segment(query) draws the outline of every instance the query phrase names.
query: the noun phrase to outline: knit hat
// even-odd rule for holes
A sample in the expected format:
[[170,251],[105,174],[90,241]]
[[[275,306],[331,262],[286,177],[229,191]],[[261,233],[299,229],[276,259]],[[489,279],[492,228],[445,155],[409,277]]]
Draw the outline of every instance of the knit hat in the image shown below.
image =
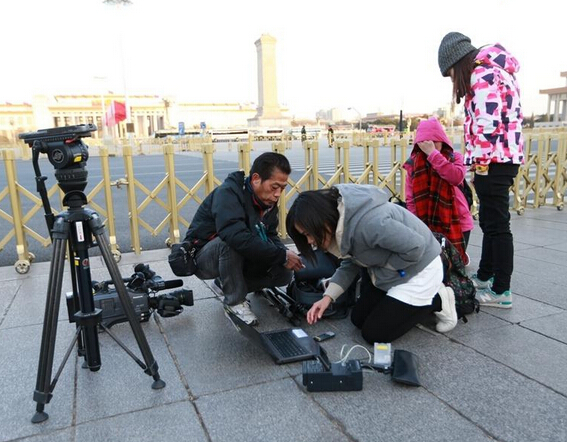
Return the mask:
[[440,123],[435,117],[432,117],[427,120],[422,120],[418,125],[414,142],[416,144],[423,141],[443,142],[452,148],[452,143],[445,132],[443,127]]
[[442,75],[445,77],[449,76],[448,71],[452,67],[464,57],[477,49],[471,43],[470,38],[458,32],[450,32],[443,38],[439,47],[438,56],[438,62]]

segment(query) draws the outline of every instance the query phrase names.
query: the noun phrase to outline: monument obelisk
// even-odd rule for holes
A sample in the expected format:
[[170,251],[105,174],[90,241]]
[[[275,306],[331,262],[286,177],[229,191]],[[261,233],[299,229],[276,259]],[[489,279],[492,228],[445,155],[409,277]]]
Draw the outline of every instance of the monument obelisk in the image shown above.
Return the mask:
[[248,120],[249,126],[258,127],[276,126],[277,127],[288,126],[290,123],[290,118],[286,116],[282,115],[282,111],[278,103],[277,90],[275,45],[277,40],[274,37],[264,33],[255,43],[257,51],[257,70],[258,92],[258,105],[256,117]]

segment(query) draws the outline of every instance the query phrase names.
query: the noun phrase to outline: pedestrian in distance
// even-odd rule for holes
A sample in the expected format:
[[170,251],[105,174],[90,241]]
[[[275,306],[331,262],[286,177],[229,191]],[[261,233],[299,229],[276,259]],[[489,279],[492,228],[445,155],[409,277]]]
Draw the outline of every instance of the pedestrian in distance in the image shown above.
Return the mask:
[[340,265],[328,282],[322,299],[313,304],[307,315],[309,325],[317,322],[331,303],[344,293],[359,274],[361,275],[360,295],[352,310],[351,319],[354,325],[361,329],[362,337],[369,343],[394,341],[433,313],[438,317],[437,331],[445,333],[453,329],[458,322],[453,290],[442,285],[443,270],[440,245],[427,226],[408,210],[388,201],[388,194],[374,185],[339,184],[329,189],[302,192],[296,199],[289,210],[286,221],[287,230],[302,255],[311,260],[315,259],[313,247],[329,252],[342,260]]
[[518,61],[498,43],[477,49],[468,37],[458,32],[450,32],[442,39],[438,53],[438,62],[442,76],[451,78],[453,85],[453,97],[457,103],[464,99],[465,120],[464,124],[465,162],[474,172],[474,184],[479,203],[479,224],[483,233],[481,257],[478,270],[472,278],[477,288],[477,296],[481,305],[503,308],[512,308],[512,293],[510,288],[513,265],[514,246],[510,225],[509,192],[520,167],[524,162],[522,124],[523,118],[520,100],[520,89],[515,75],[520,67]]
[[282,192],[286,187],[291,168],[286,157],[277,153],[267,152],[260,155],[253,163],[248,177],[241,170],[229,174],[224,183],[211,192],[200,205],[186,234],[185,241],[198,248],[195,258],[196,269],[195,276],[202,280],[213,280],[213,290],[220,296],[224,296],[225,307],[249,325],[258,325],[258,319],[251,309],[246,297],[248,293],[289,284],[293,271],[303,269],[303,264],[299,256],[285,247],[278,236],[278,212],[277,203]]
[[307,139],[306,129],[304,125],[303,124],[301,131],[301,141],[302,143],[306,141]]
[[334,131],[332,127],[332,126],[329,125],[327,135],[328,144],[329,148],[333,148],[335,139],[334,136]]
[[403,166],[407,173],[405,194],[407,208],[427,225],[432,231],[444,234],[458,250],[464,264],[468,265],[469,260],[466,250],[471,231],[474,227],[474,223],[464,191],[466,173],[468,168],[464,165],[462,153],[454,151],[452,144],[443,127],[436,118],[432,117],[419,123],[416,133],[414,148],[409,158]]

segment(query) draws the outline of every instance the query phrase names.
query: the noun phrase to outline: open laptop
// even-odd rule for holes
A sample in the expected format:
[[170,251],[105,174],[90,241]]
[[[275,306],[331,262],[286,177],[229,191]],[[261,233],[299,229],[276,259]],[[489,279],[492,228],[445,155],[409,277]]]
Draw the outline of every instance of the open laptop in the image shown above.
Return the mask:
[[270,354],[277,364],[282,364],[311,359],[318,357],[320,353],[320,348],[319,344],[309,337],[305,331],[300,328],[296,328],[264,332],[260,332],[252,326],[247,324],[239,318],[233,313],[225,309],[226,314],[233,324],[241,333],[261,347]]

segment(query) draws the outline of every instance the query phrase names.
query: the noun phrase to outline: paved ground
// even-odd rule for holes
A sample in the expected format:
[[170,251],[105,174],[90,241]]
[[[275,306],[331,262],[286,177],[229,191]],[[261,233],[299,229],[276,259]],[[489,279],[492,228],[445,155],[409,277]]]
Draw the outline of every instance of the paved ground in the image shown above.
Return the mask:
[[[567,214],[553,208],[528,209],[524,216],[512,215],[516,246],[515,272],[513,277],[514,307],[510,311],[486,308],[446,336],[416,328],[392,345],[396,348],[409,350],[418,356],[422,388],[412,388],[393,383],[387,375],[365,373],[363,391],[343,393],[308,393],[301,384],[301,363],[276,366],[271,359],[237,332],[223,315],[221,304],[206,284],[193,278],[185,278],[186,285],[195,291],[195,305],[172,319],[157,317],[142,325],[167,387],[157,391],[150,389],[151,379],[106,335],[99,336],[103,364],[99,372],[84,370],[74,351],[62,373],[47,411],[51,417],[42,424],[29,423],[36,406],[31,397],[35,386],[45,298],[49,270],[48,263],[33,264],[29,275],[17,275],[12,266],[0,268],[0,440],[51,441],[173,441],[390,441],[567,441]],[[302,324],[311,336],[332,329],[338,336],[323,344],[333,360],[337,359],[342,345],[364,344],[348,319],[320,323],[313,327]],[[123,275],[129,276],[136,262],[147,262],[166,279],[173,277],[164,262],[167,250],[154,250],[139,255],[125,254],[120,265]],[[261,330],[287,327],[287,322],[262,298],[253,296],[253,309],[261,316]],[[62,302],[55,361],[57,367],[74,331]],[[137,349],[128,325],[122,323],[112,328],[132,349]],[[469,251],[474,263],[478,262],[480,235],[473,233]],[[100,258],[93,258],[93,279],[107,279]],[[70,287],[67,276],[64,287]]]

